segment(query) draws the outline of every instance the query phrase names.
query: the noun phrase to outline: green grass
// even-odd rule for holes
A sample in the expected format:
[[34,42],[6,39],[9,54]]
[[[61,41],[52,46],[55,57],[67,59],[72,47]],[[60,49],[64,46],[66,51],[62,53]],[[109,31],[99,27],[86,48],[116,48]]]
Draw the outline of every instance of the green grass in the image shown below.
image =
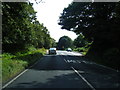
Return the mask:
[[81,52],[81,54],[86,55],[87,51],[88,53],[89,47],[88,48],[82,47],[80,48],[75,48],[74,51]]
[[43,48],[41,49],[33,49],[26,51],[22,52],[18,52],[13,55],[14,54],[7,53],[3,53],[2,56],[2,82],[4,83],[10,79],[18,74],[26,68],[33,64],[43,56],[46,52],[47,51]]
[[20,60],[10,59],[3,58],[2,63],[2,79],[4,83],[6,81],[20,72],[25,69],[26,66],[27,68],[28,63],[25,61]]

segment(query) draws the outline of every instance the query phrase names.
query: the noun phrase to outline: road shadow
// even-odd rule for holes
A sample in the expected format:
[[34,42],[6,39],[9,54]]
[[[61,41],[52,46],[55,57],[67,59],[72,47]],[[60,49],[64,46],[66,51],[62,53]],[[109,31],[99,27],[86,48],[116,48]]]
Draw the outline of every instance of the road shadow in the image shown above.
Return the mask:
[[70,66],[71,68],[71,65],[75,64],[73,65],[79,65],[79,62],[82,62],[84,60],[83,57],[84,56],[79,56],[65,55],[46,55],[40,60],[32,67],[29,69],[40,70],[71,70]]
[[[86,84],[81,78],[78,78],[78,76],[71,68],[72,65],[80,74],[82,70],[86,72],[81,74],[95,85],[98,87],[100,87],[100,85],[102,85],[106,88],[110,87],[110,85],[114,87],[114,86],[110,84],[116,84],[117,82],[119,87],[119,80],[118,82],[119,76],[118,78],[118,73],[114,73],[114,72],[105,68],[103,68],[100,66],[96,65],[90,61],[85,59],[84,58],[83,56],[79,56],[63,55],[45,55],[42,59],[37,62],[33,67],[29,68],[29,71],[24,75],[23,76],[23,81],[17,80],[17,83],[14,83],[4,90],[16,90],[27,89],[46,88],[48,89],[53,88],[51,89],[59,88],[63,89],[64,88],[75,88],[76,90],[79,89],[86,89],[91,90]],[[30,76],[28,75],[31,75],[33,79],[29,78],[29,79],[26,78]],[[108,84],[104,84],[105,81]],[[70,61],[68,60],[74,60],[72,61],[68,62]],[[12,87],[14,88],[10,88],[10,86]],[[67,62],[65,61],[66,59],[67,61]],[[78,62],[79,60],[80,62],[80,63]],[[110,83],[108,83],[109,81]],[[113,83],[111,83],[112,81]]]
[[23,89],[32,88],[79,88],[84,89],[91,90],[87,84],[86,86],[86,83],[73,72],[68,72],[70,73],[63,73],[59,75],[57,75],[57,74],[50,78],[46,78],[48,79],[41,81],[40,79],[39,81],[39,77],[37,80],[33,80],[28,82],[26,81],[17,83],[13,84],[15,83],[12,84],[12,89],[10,86],[7,88],[2,90],[7,90],[14,89],[12,90],[16,89],[19,90],[17,89],[21,89],[25,88]]
[[65,55],[46,55],[40,60],[32,67],[30,69],[41,71],[42,70],[48,70],[46,71],[53,70],[64,70],[62,71],[68,70],[72,70],[71,66],[72,68],[73,66],[76,70],[85,71],[86,71],[90,73],[96,73],[101,74],[103,73],[108,75],[111,74],[115,73],[117,74],[119,73],[115,71],[110,69],[97,64],[92,61],[91,61],[87,59],[83,56],[66,55]]

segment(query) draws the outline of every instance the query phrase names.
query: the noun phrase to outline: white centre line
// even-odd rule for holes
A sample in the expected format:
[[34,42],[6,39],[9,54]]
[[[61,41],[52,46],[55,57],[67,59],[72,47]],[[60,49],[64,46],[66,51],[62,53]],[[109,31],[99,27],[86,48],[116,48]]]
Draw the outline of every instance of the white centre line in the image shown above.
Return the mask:
[[68,62],[64,59],[64,60],[66,63]]
[[78,60],[77,61],[78,63],[82,63]]
[[83,79],[92,90],[96,90],[84,77],[76,70],[72,67],[71,67],[74,71],[76,73]]

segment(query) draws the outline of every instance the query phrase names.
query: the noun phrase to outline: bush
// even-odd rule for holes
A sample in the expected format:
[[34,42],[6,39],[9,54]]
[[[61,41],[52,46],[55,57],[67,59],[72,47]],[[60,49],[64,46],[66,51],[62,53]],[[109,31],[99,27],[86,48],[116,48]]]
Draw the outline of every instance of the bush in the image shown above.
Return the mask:
[[35,49],[37,50],[30,49],[29,51],[23,52],[18,52],[13,55],[14,54],[6,53],[2,54],[2,68],[3,66],[2,70],[2,74],[3,78],[2,76],[3,83],[4,83],[9,80],[9,79],[13,77],[22,71],[26,68],[34,63],[43,56],[46,52],[47,51],[43,48],[41,49]]
[[112,66],[115,67],[113,66],[118,67],[118,65],[120,57],[119,54],[120,56],[120,52],[118,48],[111,48],[107,50],[103,53],[103,58],[106,60],[104,62],[108,65]]
[[77,48],[73,50],[76,51],[80,52],[84,55],[86,55],[87,51],[88,53],[89,47],[85,48],[86,47],[80,47],[82,48]]
[[37,49],[33,46],[26,46],[26,50],[31,51],[35,51]]
[[[28,63],[25,61],[20,60],[12,59],[8,57],[4,57],[3,55],[2,62],[2,68],[3,66],[2,71],[2,76],[3,82],[7,81],[8,79],[16,75],[16,73],[17,75],[19,71],[20,72],[24,69],[25,69],[26,66],[27,68]],[[10,56],[9,53],[8,55]],[[12,56],[11,55],[11,57],[12,57]]]
[[91,50],[87,53],[86,58],[89,58],[87,59],[92,60],[97,63],[100,64],[113,68],[117,70],[120,70],[119,66],[120,60],[120,50],[117,48],[110,48],[106,50],[102,49],[103,51],[98,53],[98,51],[96,54],[96,51],[93,51]]

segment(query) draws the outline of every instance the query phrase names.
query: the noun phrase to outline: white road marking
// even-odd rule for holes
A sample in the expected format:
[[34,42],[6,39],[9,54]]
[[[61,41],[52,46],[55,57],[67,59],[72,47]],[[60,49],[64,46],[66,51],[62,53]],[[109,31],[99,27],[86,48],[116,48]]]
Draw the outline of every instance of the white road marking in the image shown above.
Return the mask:
[[64,59],[64,60],[66,63],[68,62]]
[[25,70],[13,79],[3,86],[2,89],[4,89],[6,87],[18,78],[27,71],[29,70],[27,69]]
[[78,60],[68,60],[64,59],[65,62],[68,63],[82,63]]
[[72,63],[78,63],[74,60],[67,60],[67,62]]
[[106,66],[100,64],[94,63],[95,64],[104,68],[117,72],[119,72],[119,70],[116,70]]
[[[6,84],[1,88],[3,88],[7,87],[9,85],[18,78],[27,71],[30,69],[26,69],[18,75]],[[33,66],[39,62],[39,60],[31,66],[27,68],[32,68]],[[42,58],[41,57],[41,59],[42,59]]]
[[77,61],[78,63],[82,63],[78,60]]
[[84,77],[76,70],[72,67],[71,67],[74,71],[76,73],[83,79],[92,90],[96,90]]

